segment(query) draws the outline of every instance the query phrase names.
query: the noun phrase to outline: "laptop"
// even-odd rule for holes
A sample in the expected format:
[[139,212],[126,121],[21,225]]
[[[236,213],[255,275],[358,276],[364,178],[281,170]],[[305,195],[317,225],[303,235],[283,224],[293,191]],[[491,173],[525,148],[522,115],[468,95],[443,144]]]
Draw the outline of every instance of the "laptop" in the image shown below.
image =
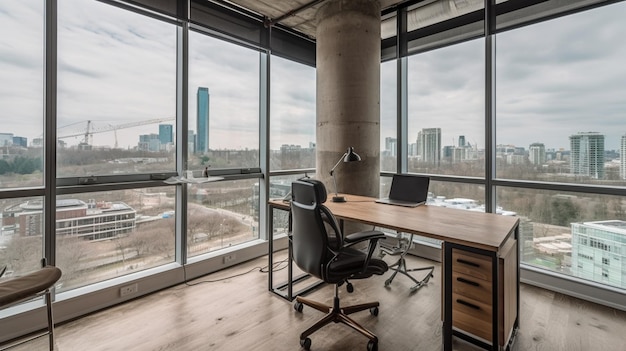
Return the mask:
[[396,205],[408,207],[416,207],[420,205],[425,204],[428,196],[428,191],[430,178],[425,176],[421,176],[401,174],[394,174],[393,177],[389,197],[377,199],[376,202],[386,204]]

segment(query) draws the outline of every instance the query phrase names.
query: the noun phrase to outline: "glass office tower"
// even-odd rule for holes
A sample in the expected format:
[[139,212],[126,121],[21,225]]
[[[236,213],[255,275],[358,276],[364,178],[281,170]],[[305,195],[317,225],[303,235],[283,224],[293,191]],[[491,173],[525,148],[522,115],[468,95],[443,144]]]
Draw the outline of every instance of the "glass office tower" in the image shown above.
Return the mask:
[[431,164],[435,165],[439,165],[441,157],[441,128],[423,128],[418,134],[417,138],[418,152],[418,157],[421,157],[422,162]]
[[571,154],[571,174],[578,175],[588,176],[596,179],[604,179],[604,135],[596,132],[581,132],[577,134],[570,136]]
[[170,124],[160,124],[159,127],[159,138],[161,145],[166,145],[173,142],[173,126]]

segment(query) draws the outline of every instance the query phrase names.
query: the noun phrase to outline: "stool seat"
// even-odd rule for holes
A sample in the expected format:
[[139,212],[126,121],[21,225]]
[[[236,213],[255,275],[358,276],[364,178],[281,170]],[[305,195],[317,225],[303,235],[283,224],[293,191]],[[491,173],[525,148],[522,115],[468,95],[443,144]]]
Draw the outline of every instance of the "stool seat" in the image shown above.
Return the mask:
[[[49,350],[54,351],[54,323],[52,311],[52,304],[51,289],[54,285],[62,276],[62,272],[58,267],[47,265],[44,258],[42,264],[43,268],[28,274],[5,281],[0,282],[0,309],[7,307],[38,296],[44,296],[47,314],[47,331],[12,342],[8,345],[4,344],[0,345],[0,350],[5,350],[47,334],[49,337]],[[2,272],[6,269],[5,267]]]
[[60,269],[54,266],[47,266],[41,269],[23,276],[6,281],[0,283],[0,307],[14,303],[38,294],[48,289],[58,281],[62,274]]

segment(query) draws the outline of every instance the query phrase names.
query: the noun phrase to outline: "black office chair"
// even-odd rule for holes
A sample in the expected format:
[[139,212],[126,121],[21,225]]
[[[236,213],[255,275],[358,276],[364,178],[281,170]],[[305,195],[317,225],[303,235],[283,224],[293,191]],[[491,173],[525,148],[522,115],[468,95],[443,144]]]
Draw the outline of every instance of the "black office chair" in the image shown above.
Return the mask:
[[[338,291],[342,283],[347,283],[347,292],[353,292],[353,286],[347,279],[360,279],[383,274],[389,269],[383,260],[371,258],[379,239],[386,237],[383,232],[373,230],[354,233],[344,237],[335,218],[328,208],[323,205],[327,198],[326,188],[319,180],[305,179],[292,182],[291,223],[291,232],[294,262],[304,271],[328,283],[335,284],[335,293],[332,307],[327,305],[298,296],[293,308],[298,312],[302,312],[304,304],[327,314],[327,315],[300,335],[300,345],[308,350],[311,345],[310,335],[331,322],[345,324],[369,338],[367,350],[374,351],[378,349],[378,338],[371,332],[361,326],[347,315],[368,309],[375,317],[378,313],[379,302],[366,303],[353,306],[341,307]],[[366,253],[351,246],[364,242],[370,242]]]

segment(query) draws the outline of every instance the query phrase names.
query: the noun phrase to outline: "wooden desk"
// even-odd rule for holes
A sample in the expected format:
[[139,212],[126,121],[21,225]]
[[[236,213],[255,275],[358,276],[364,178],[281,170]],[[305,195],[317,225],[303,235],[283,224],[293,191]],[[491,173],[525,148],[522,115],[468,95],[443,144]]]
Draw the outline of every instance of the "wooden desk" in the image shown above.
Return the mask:
[[[509,349],[519,326],[519,258],[517,242],[519,219],[515,217],[432,206],[421,206],[412,208],[375,203],[374,198],[346,194],[347,202],[337,204],[328,200],[325,204],[338,219],[358,222],[437,239],[443,241],[442,279],[443,283],[442,315],[443,323],[443,346],[445,351],[452,351],[452,335],[456,336],[489,350]],[[268,203],[270,220],[269,259],[272,267],[273,239],[273,209],[289,210],[289,204],[279,200],[273,200]],[[269,289],[275,292],[270,269],[269,278]],[[287,298],[292,298],[290,289]]]

